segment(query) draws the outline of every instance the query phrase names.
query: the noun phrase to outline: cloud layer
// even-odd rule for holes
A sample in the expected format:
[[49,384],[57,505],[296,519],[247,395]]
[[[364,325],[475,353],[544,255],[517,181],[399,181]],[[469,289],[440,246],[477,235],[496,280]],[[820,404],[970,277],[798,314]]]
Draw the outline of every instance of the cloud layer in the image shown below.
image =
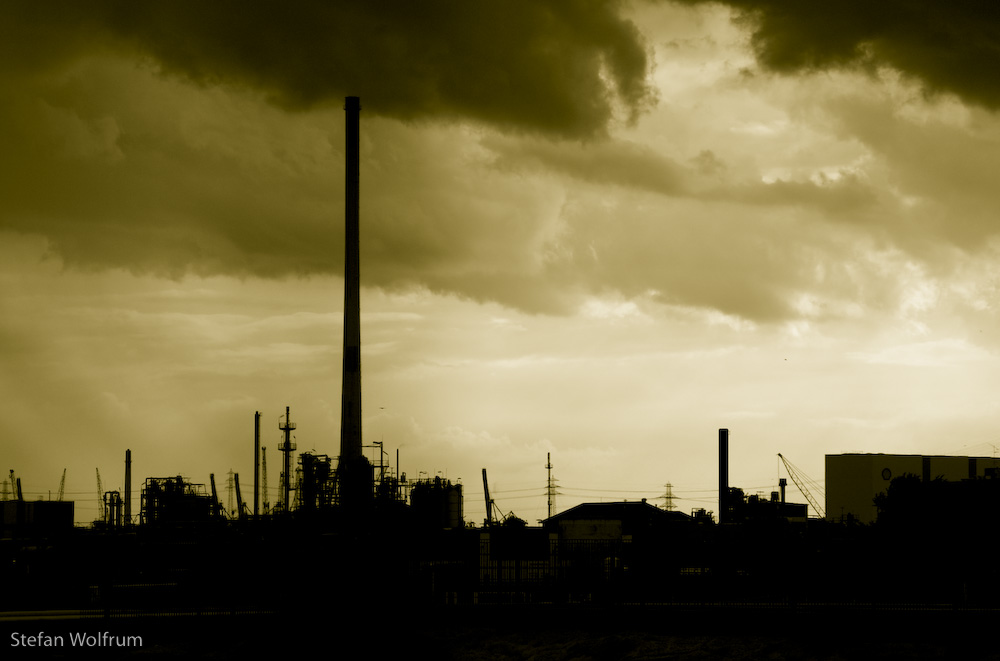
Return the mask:
[[[861,0],[815,3],[792,0],[722,0],[722,4],[738,9],[742,21],[752,26],[752,41],[760,63],[775,71],[791,72],[852,66],[876,67],[888,65],[922,81],[929,92],[952,92],[966,100],[993,109],[1000,108],[1000,81],[995,74],[1000,62],[1000,7],[994,3],[965,0],[943,3],[932,0],[888,0],[880,3]],[[688,5],[708,4],[707,0],[677,0]]]
[[[688,11],[675,5],[568,2],[492,5],[300,3],[292,14],[273,4],[121,3],[108,0],[81,7],[7,3],[0,7],[0,79],[0,229],[45,237],[49,250],[70,268],[122,268],[138,273],[279,277],[339,274],[342,269],[343,95],[362,95],[362,254],[364,283],[395,292],[416,288],[533,313],[572,314],[600,297],[712,310],[755,323],[819,318],[897,303],[898,292],[883,280],[887,264],[916,264],[931,277],[947,277],[961,260],[984,252],[996,232],[992,212],[998,200],[990,175],[1000,159],[995,118],[953,100],[927,99],[891,72],[774,76],[755,65],[745,39],[718,5]],[[796,49],[793,29],[819,30],[819,19],[776,4],[729,3],[745,13],[761,63],[784,72],[890,61],[861,42],[861,22],[842,15],[811,55]]]
[[7,61],[27,68],[50,69],[68,60],[97,52],[130,52],[149,58],[158,68],[204,85],[229,84],[257,89],[283,108],[298,109],[341,103],[344,96],[361,96],[369,113],[400,118],[469,118],[510,129],[570,137],[586,137],[604,132],[617,104],[633,119],[651,99],[646,48],[637,27],[621,16],[621,2],[578,0],[554,3],[519,1],[502,3],[402,2],[297,2],[293,8],[281,2],[204,2],[191,1],[138,3],[106,0],[81,6],[77,3],[6,3],[0,13]]

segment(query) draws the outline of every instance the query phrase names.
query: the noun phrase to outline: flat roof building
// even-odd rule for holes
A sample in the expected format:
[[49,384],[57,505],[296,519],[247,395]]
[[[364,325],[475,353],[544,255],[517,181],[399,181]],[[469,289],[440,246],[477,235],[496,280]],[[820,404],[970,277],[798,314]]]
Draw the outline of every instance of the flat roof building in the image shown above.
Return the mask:
[[825,455],[826,515],[829,520],[841,521],[851,517],[862,523],[873,523],[877,516],[874,499],[878,494],[886,491],[892,479],[908,473],[917,476],[926,482],[940,477],[948,481],[982,478],[1000,467],[1000,458],[955,456],[879,454],[849,454]]

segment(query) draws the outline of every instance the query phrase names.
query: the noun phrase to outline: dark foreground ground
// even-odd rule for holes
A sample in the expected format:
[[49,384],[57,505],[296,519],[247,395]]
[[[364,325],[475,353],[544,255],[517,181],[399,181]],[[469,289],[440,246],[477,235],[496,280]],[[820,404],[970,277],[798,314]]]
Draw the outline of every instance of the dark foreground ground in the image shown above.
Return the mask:
[[[695,607],[623,606],[611,608],[581,607],[536,607],[412,609],[402,599],[360,609],[323,607],[320,603],[293,616],[269,614],[247,615],[215,614],[109,618],[90,614],[26,614],[0,619],[0,658],[84,658],[287,659],[310,658],[349,659],[429,658],[437,660],[537,659],[550,661],[640,659],[706,660],[725,659],[781,660],[790,659],[1000,659],[1000,646],[994,633],[999,611],[958,611],[944,608],[896,609],[861,607],[764,607],[699,605]],[[71,646],[69,633],[99,635],[104,632],[131,643],[128,648],[115,645]],[[39,636],[63,636],[64,647],[31,647],[13,644],[21,636]]]

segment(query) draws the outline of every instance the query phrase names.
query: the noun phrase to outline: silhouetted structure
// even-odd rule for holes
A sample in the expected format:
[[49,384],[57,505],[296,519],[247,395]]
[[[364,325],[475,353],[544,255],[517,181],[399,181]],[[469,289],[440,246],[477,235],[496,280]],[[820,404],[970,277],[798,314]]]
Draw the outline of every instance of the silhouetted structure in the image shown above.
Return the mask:
[[213,497],[207,493],[203,484],[193,484],[179,476],[174,477],[147,478],[141,496],[142,504],[141,521],[147,525],[178,524],[189,524],[209,521],[217,516],[217,507]]
[[836,521],[851,519],[863,523],[871,523],[877,519],[877,510],[874,500],[878,495],[885,492],[894,478],[907,474],[918,476],[923,482],[929,482],[939,477],[950,482],[980,478],[1000,469],[1000,459],[992,457],[942,456],[883,454],[850,454],[826,455],[825,460],[826,486],[826,514],[829,519]]
[[718,468],[719,472],[718,487],[719,511],[718,518],[720,524],[728,522],[730,517],[729,510],[728,457],[728,429],[719,429],[718,434],[719,456],[719,464]]
[[790,522],[805,523],[808,517],[808,505],[784,502],[777,491],[771,492],[770,498],[754,494],[746,495],[742,489],[730,487],[728,500],[729,508],[729,523],[741,523],[754,520],[775,519],[783,519]]
[[290,421],[290,407],[286,407],[286,411],[283,424],[279,422],[279,429],[284,433],[284,440],[279,449],[284,455],[283,460],[282,487],[282,505],[283,511],[288,512],[291,508],[290,492],[291,490],[291,454],[296,448],[295,444],[291,441],[291,431],[295,429],[296,425]]
[[338,465],[339,501],[343,507],[354,508],[366,506],[373,499],[373,482],[372,467],[362,453],[361,363],[360,342],[360,254],[359,231],[359,129],[360,101],[359,97],[346,97],[345,102],[346,119],[345,216],[345,281],[344,302],[341,441]]
[[7,538],[43,536],[70,532],[73,528],[74,506],[73,501],[26,501],[22,499],[0,501],[0,537]]
[[258,517],[260,513],[259,507],[260,503],[261,456],[260,433],[260,412],[255,410],[254,419],[254,485],[253,508],[253,514],[254,518]]
[[120,492],[115,490],[104,493],[104,506],[103,521],[104,525],[110,529],[117,530],[122,528],[123,524],[123,501]]
[[300,510],[309,511],[331,506],[334,501],[336,485],[330,457],[311,453],[302,453],[299,458],[300,464],[300,476],[298,494],[298,504]]
[[546,519],[542,524],[545,529],[558,534],[561,539],[620,539],[648,535],[664,526],[675,525],[689,525],[693,519],[684,513],[660,509],[644,501],[584,503]]
[[127,527],[132,525],[131,490],[131,465],[132,463],[131,450],[127,448],[125,460],[125,483],[124,506],[124,523]]
[[462,485],[453,483],[440,477],[435,478],[416,482],[412,487],[410,493],[412,516],[419,525],[437,528],[464,528]]

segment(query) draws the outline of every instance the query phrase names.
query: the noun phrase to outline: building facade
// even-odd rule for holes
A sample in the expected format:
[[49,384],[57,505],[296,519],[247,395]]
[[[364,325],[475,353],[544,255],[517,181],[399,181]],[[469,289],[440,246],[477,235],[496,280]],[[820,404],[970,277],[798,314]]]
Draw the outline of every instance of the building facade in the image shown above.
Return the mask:
[[941,478],[948,481],[982,478],[1000,467],[1000,458],[928,455],[872,454],[840,454],[825,456],[826,492],[826,517],[837,522],[851,517],[862,523],[873,523],[877,516],[874,499],[878,494],[886,491],[892,479],[907,474],[915,475],[926,481]]

